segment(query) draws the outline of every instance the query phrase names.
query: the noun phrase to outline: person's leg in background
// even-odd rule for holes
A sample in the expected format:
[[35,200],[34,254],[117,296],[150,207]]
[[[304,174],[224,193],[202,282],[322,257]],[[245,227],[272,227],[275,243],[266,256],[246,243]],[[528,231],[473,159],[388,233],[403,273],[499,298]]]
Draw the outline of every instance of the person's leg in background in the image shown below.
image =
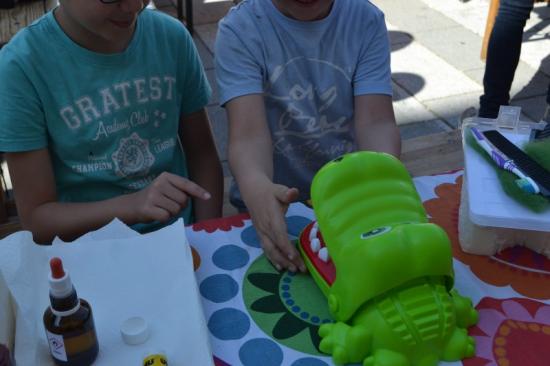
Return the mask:
[[480,98],[480,103],[479,116],[487,118],[497,118],[500,105],[508,105],[510,98],[510,91],[516,68],[519,62],[520,57],[523,33],[523,29],[534,5],[534,0],[501,0],[499,9],[491,35],[488,46],[487,57],[483,82],[484,89],[484,93]]

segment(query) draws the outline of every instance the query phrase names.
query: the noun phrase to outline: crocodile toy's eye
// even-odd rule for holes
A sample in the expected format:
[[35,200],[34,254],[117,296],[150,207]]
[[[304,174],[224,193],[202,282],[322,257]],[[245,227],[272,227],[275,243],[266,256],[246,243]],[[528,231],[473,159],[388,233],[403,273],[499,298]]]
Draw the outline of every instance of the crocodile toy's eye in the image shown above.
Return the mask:
[[365,239],[380,235],[385,233],[391,230],[391,227],[387,226],[383,227],[381,227],[368,231],[370,232],[362,233],[361,235],[361,239]]

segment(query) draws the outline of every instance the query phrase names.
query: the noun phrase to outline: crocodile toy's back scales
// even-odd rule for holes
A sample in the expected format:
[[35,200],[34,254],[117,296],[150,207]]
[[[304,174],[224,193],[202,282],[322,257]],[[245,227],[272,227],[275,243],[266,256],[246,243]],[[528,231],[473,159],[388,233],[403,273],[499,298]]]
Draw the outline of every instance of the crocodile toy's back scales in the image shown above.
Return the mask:
[[452,256],[449,239],[441,228],[428,222],[421,200],[408,173],[400,161],[385,153],[361,152],[346,155],[327,164],[315,176],[311,189],[313,206],[318,221],[309,225],[300,236],[300,249],[312,276],[328,299],[329,307],[337,323],[324,325],[320,329],[322,351],[332,354],[336,363],[359,362],[369,366],[436,366],[439,360],[453,361],[474,355],[473,338],[468,337],[464,328],[477,323],[477,314],[469,301],[452,290],[453,282]]
[[384,298],[376,304],[376,308],[392,331],[396,333],[400,339],[409,346],[414,347],[419,346],[423,343],[433,341],[439,338],[444,339],[450,335],[455,323],[455,319],[452,300],[444,285],[431,282],[427,279],[424,283],[403,290]]

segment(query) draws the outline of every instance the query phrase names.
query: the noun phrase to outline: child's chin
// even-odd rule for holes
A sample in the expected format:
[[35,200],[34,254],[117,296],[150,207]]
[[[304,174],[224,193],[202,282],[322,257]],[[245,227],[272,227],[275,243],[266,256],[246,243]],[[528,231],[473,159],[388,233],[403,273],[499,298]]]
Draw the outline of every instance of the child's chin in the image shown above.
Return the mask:
[[311,7],[316,5],[319,1],[320,0],[294,0],[299,6],[304,7]]
[[133,33],[133,32],[132,28],[122,28],[111,25],[109,30],[104,32],[104,37],[109,40],[115,42],[123,40],[121,39],[126,39],[129,35]]

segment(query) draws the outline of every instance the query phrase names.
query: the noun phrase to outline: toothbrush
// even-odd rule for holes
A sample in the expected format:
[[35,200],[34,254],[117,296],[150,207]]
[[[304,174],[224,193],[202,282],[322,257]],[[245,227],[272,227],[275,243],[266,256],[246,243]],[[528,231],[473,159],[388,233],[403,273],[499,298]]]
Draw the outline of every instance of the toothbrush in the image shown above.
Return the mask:
[[538,194],[540,190],[537,184],[529,177],[524,174],[518,169],[513,160],[509,159],[501,153],[495,148],[492,147],[481,132],[475,127],[471,127],[472,134],[476,142],[491,158],[495,162],[497,166],[514,174],[520,178],[515,181],[519,188],[527,193]]

